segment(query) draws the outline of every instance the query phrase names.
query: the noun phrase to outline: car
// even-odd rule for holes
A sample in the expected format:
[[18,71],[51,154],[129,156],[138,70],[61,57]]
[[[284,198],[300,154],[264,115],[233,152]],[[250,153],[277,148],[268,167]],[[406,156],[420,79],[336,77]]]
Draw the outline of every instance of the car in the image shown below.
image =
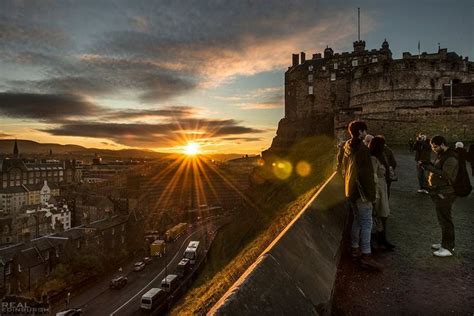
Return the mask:
[[128,280],[127,277],[123,276],[119,276],[114,278],[110,281],[109,287],[112,289],[120,289],[124,287],[127,283]]
[[152,259],[151,257],[144,257],[142,260],[142,262],[146,264],[151,263]]
[[63,311],[56,313],[56,316],[77,316],[82,315],[82,309],[72,308],[74,309],[71,309]]
[[141,261],[140,262],[136,262],[134,265],[134,266],[133,270],[139,272],[137,271],[142,271],[145,267],[145,263]]

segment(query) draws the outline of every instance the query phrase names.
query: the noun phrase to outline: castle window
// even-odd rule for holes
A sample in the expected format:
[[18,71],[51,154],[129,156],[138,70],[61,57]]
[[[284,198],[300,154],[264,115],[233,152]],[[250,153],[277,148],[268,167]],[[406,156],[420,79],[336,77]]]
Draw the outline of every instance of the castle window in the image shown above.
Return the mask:
[[309,65],[308,67],[308,71],[313,71],[313,65]]
[[334,69],[337,70],[338,68],[338,64],[336,63],[334,63]]
[[378,58],[377,57],[373,57],[372,60],[373,64],[374,63],[378,61]]
[[309,74],[308,77],[308,82],[313,82],[313,78],[314,80],[313,75],[314,74]]
[[308,95],[313,95],[314,93],[314,87],[313,86],[309,86],[308,89]]
[[335,81],[336,79],[336,73],[331,73],[331,81]]
[[355,66],[353,67],[358,66],[358,61],[359,60],[355,59],[353,60],[352,61],[352,66]]
[[326,66],[322,66],[322,70],[325,71],[326,70]]

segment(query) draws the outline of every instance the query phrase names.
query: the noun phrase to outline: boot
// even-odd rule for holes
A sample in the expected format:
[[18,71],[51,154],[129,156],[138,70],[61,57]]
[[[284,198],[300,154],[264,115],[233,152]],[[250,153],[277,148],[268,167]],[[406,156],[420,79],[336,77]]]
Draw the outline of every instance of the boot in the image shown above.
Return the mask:
[[379,272],[383,271],[384,266],[375,260],[374,259],[371,254],[362,254],[360,261],[360,264],[362,268],[365,268],[370,270],[381,271]]
[[395,245],[391,244],[386,238],[386,232],[384,229],[383,231],[379,233],[380,239],[380,244],[387,250],[392,252],[395,247]]
[[360,248],[357,248],[351,247],[351,255],[352,259],[356,261],[360,259],[361,255],[361,253]]
[[395,245],[391,244],[386,238],[386,231],[387,223],[386,225],[387,219],[387,217],[383,217],[381,218],[383,227],[383,231],[379,233],[380,237],[380,241],[383,246],[388,250],[391,251],[395,248]]

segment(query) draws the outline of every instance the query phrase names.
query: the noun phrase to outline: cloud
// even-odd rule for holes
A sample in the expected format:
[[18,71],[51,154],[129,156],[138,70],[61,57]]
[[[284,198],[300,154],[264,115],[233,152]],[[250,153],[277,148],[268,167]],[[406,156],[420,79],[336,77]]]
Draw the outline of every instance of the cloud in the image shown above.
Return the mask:
[[[156,12],[148,12],[148,16],[153,13],[155,18],[149,20],[146,32],[131,30],[112,31],[104,35],[94,48],[97,53],[107,55],[124,55],[152,61],[166,68],[166,64],[179,65],[180,71],[200,77],[202,86],[216,86],[240,75],[251,75],[261,72],[282,68],[290,64],[291,53],[302,50],[323,50],[326,44],[338,44],[356,34],[356,15],[352,9],[340,4],[317,3],[310,1],[299,1],[290,4],[285,1],[274,1],[257,5],[239,2],[187,4],[181,7],[177,4],[170,5]],[[367,18],[364,29],[370,29],[374,21]]]
[[242,103],[238,104],[238,107],[243,110],[265,110],[272,109],[283,108],[283,104],[282,102],[278,103],[273,102],[269,101],[270,102],[264,102],[246,103]]
[[203,138],[215,138],[219,136],[261,133],[266,131],[244,126],[238,125],[238,121],[232,120],[182,119],[177,121],[159,124],[112,123],[90,122],[92,123],[67,123],[57,127],[43,129],[42,131],[57,136],[70,136],[100,138],[108,139],[117,143],[129,146],[142,147],[152,147],[175,146],[180,142],[183,142],[183,135],[187,131],[199,131],[202,133],[195,133],[192,139]]
[[111,112],[105,116],[108,119],[136,119],[152,117],[169,117],[173,118],[180,117],[188,117],[197,113],[197,109],[189,106],[169,106],[158,109],[132,110],[115,111]]
[[72,117],[83,116],[90,116],[98,113],[102,110],[94,104],[79,96],[67,94],[40,94],[28,93],[6,92],[0,92],[0,113],[8,117],[15,118],[30,119],[51,122],[59,122]]
[[147,61],[108,57],[104,56],[86,54],[77,56],[77,58],[63,58],[58,56],[29,52],[22,52],[16,55],[7,57],[9,61],[31,66],[40,65],[49,69],[48,78],[36,80],[8,80],[9,88],[18,90],[20,86],[23,91],[78,94],[88,96],[100,96],[128,92],[136,95],[139,100],[146,103],[166,100],[178,95],[184,94],[193,90],[197,85],[190,77],[184,78],[178,74],[153,63]]
[[0,133],[0,138],[9,137],[13,136],[12,135],[1,132]]
[[242,93],[237,95],[219,96],[215,96],[216,99],[225,101],[238,107],[242,110],[261,110],[276,109],[283,108],[284,104],[283,89],[282,87],[271,87],[267,88],[262,88],[251,90],[246,93]]
[[21,49],[30,48],[34,47],[36,49],[44,49],[63,48],[71,44],[68,35],[64,32],[58,29],[48,27],[29,21],[24,23],[20,20],[14,20],[10,18],[3,18],[0,22],[0,42],[2,42],[2,50]]
[[231,141],[243,141],[248,142],[261,141],[262,139],[263,138],[247,137],[224,137],[226,138],[222,138],[222,140]]

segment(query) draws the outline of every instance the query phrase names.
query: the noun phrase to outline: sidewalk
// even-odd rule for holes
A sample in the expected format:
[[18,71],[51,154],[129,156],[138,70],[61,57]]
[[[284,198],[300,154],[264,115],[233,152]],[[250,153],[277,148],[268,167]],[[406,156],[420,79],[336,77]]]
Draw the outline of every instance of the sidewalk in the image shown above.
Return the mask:
[[[412,154],[400,151],[395,153],[398,164],[397,170],[400,180],[392,184],[390,206],[391,204],[391,215],[388,220],[388,239],[397,246],[394,252],[375,253],[376,257],[386,268],[382,273],[363,271],[350,260],[349,243],[345,244],[337,276],[332,309],[334,315],[437,315],[441,314],[472,315],[474,311],[474,192],[468,198],[457,198],[453,208],[453,214],[456,237],[456,256],[448,258],[437,258],[432,255],[431,244],[440,241],[441,233],[437,221],[433,203],[428,195],[416,193],[417,187],[415,164]],[[469,166],[468,170],[471,175],[471,170]]]

